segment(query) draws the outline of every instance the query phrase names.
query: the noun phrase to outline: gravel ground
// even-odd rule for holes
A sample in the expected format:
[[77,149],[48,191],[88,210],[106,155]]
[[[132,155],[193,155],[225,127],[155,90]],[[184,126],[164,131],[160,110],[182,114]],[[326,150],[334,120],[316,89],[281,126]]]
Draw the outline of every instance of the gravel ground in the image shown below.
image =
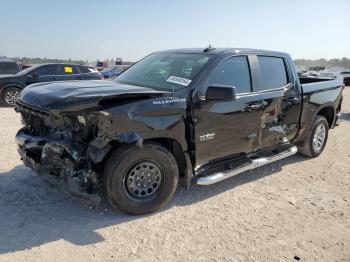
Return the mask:
[[16,151],[14,136],[20,125],[20,119],[13,109],[0,108],[0,261],[152,261],[156,260],[187,261],[295,261],[350,261],[350,88],[346,88],[342,116],[338,127],[330,132],[328,144],[322,155],[315,159],[308,159],[298,155],[238,176],[209,187],[192,187],[189,191],[179,188],[174,198],[165,210],[152,215],[135,217],[112,210],[105,202],[98,211],[91,210],[81,202],[62,195],[51,188],[22,164]]

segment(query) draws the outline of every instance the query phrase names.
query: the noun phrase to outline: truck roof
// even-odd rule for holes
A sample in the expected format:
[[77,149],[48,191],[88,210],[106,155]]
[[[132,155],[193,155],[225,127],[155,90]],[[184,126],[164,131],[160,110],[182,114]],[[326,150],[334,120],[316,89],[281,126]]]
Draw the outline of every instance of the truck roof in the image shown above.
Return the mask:
[[0,62],[16,62],[16,61],[10,58],[0,58]]
[[288,54],[284,52],[265,50],[258,49],[242,48],[216,48],[211,47],[207,48],[193,48],[173,49],[160,51],[159,53],[194,53],[204,53],[216,55],[232,52],[237,53],[246,53],[259,54],[280,55],[288,55]]

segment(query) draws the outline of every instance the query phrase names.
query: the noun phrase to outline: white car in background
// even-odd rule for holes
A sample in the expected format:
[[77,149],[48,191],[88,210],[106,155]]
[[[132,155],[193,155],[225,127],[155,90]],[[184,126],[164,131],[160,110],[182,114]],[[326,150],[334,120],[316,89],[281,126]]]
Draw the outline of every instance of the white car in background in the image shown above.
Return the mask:
[[306,73],[306,77],[317,78],[319,77],[319,72],[317,71],[309,71]]
[[346,86],[350,86],[350,70],[341,70],[337,69],[335,70],[330,69],[326,70],[320,71],[319,76],[319,78],[327,78],[338,79],[342,81]]

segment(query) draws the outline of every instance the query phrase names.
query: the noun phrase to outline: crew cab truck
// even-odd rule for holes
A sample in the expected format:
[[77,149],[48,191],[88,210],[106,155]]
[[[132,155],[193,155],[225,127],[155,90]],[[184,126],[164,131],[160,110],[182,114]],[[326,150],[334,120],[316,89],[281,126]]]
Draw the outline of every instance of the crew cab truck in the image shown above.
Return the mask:
[[38,174],[67,184],[67,189],[72,195],[88,200],[93,205],[98,205],[103,193],[112,206],[131,214],[144,214],[159,210],[171,199],[179,182],[188,189],[191,184],[210,185],[256,167],[299,153],[312,157],[320,155],[326,145],[329,129],[334,127],[341,107],[343,85],[337,80],[299,78],[291,57],[285,53],[246,49],[223,49],[207,48],[172,50],[153,53],[132,66],[113,81],[71,81],[36,84],[24,89],[16,103],[16,109],[21,115],[25,125],[16,135],[18,150],[25,165],[35,170]]

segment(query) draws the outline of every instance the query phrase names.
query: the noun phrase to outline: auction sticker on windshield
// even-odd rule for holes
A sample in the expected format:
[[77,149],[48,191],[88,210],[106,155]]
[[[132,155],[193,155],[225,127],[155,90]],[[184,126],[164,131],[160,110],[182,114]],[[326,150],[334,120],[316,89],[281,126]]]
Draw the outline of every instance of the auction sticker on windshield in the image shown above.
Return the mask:
[[189,79],[173,76],[171,76],[165,81],[178,84],[184,86],[188,86],[191,82],[191,80]]

